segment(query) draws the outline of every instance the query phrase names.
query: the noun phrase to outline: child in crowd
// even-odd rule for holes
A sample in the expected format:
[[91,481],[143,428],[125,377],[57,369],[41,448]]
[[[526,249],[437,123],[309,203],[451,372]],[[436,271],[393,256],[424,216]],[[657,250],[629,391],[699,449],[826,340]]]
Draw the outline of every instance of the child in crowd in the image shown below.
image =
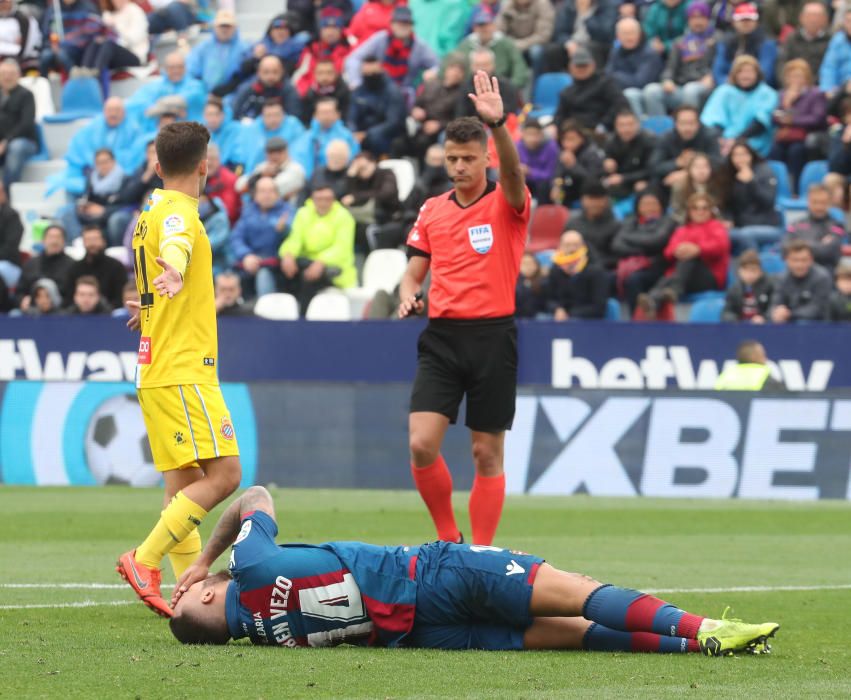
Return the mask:
[[758,324],[764,324],[768,317],[774,286],[773,281],[764,273],[758,253],[754,250],[749,250],[742,253],[738,260],[737,279],[727,291],[724,308],[722,314],[722,320],[728,322],[746,322]]
[[830,298],[828,310],[828,320],[846,322],[851,321],[851,263],[844,261],[837,266],[835,274],[835,288]]

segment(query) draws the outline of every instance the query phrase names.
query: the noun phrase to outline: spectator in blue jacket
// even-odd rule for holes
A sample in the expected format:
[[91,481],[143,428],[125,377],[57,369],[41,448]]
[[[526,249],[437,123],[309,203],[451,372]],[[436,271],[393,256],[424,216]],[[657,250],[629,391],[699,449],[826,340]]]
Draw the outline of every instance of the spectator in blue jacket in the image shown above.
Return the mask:
[[249,125],[243,127],[243,139],[245,159],[245,169],[250,172],[261,162],[265,159],[265,150],[268,140],[274,137],[280,137],[288,144],[295,143],[305,132],[305,128],[298,118],[290,114],[286,114],[280,101],[271,98],[263,106],[260,118]]
[[644,40],[640,23],[633,18],[623,18],[618,23],[616,29],[617,44],[610,54],[606,68],[606,72],[615,79],[623,91],[624,96],[629,102],[633,112],[640,116],[645,114],[642,98],[642,91],[645,86],[658,81],[663,67],[662,56]]
[[302,51],[311,39],[310,33],[299,27],[298,18],[291,13],[275,15],[271,21],[263,38],[252,47],[246,50],[242,60],[251,59],[255,62],[249,71],[253,72],[256,68],[256,62],[268,55],[275,55],[282,61],[288,73],[294,71]]
[[367,56],[363,61],[361,70],[362,84],[352,92],[347,123],[361,147],[379,156],[389,154],[393,140],[404,134],[407,111],[402,93],[384,73],[381,61],[375,56]]
[[307,131],[292,148],[293,157],[303,166],[307,178],[311,178],[315,170],[327,164],[326,152],[330,143],[337,140],[345,142],[349,147],[349,155],[353,156],[360,152],[360,145],[353,134],[343,123],[335,97],[321,97],[316,102],[313,118]]
[[297,115],[301,113],[301,105],[298,93],[291,83],[287,80],[282,62],[277,56],[268,55],[259,60],[255,79],[242,85],[237,91],[233,99],[233,118],[239,120],[245,117],[256,118],[260,113],[263,105],[269,98],[276,98],[282,103],[287,113]]
[[832,97],[851,77],[851,8],[847,9],[843,18],[842,30],[836,32],[830,41],[819,71],[819,88]]
[[736,6],[733,15],[733,34],[724,41],[719,42],[713,64],[713,77],[717,86],[725,82],[735,58],[741,55],[749,55],[758,60],[765,81],[770,85],[775,85],[775,70],[777,59],[777,42],[766,37],[764,31],[759,25],[759,12],[757,6],[749,1]]
[[187,71],[189,75],[200,80],[208,91],[225,82],[239,69],[242,55],[246,47],[239,34],[234,13],[229,10],[219,10],[215,17],[213,34],[207,39],[193,47],[187,58]]
[[219,147],[222,163],[233,170],[237,166],[244,166],[245,162],[244,135],[244,126],[238,122],[228,119],[225,113],[221,99],[211,95],[204,109],[203,116],[203,122],[210,132],[210,141]]
[[273,179],[268,177],[261,177],[255,185],[253,200],[246,205],[231,234],[231,253],[236,265],[241,271],[244,283],[248,289],[254,288],[257,296],[275,292],[277,272],[279,268],[278,249],[287,234],[293,211],[292,206],[280,198],[278,190]]

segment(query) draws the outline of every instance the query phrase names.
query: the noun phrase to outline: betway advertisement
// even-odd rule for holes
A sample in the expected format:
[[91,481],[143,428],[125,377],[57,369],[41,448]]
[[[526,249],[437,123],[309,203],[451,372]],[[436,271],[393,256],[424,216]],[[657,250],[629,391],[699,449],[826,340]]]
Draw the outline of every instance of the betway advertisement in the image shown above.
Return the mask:
[[[792,391],[817,392],[832,388],[851,387],[851,363],[844,361],[850,332],[841,323],[759,327],[722,324],[707,325],[594,322],[519,322],[519,384],[560,388],[621,390],[710,389],[726,363],[732,361],[739,341],[755,337],[766,345],[773,373]],[[228,318],[219,320],[219,378],[225,382],[302,381],[360,382],[376,384],[411,382],[415,373],[416,341],[425,321],[328,323],[310,322],[275,322],[254,318]],[[134,380],[139,337],[128,332],[121,319],[101,318],[12,319],[0,316],[0,380],[121,382]]]
[[[751,394],[669,391],[555,390],[521,386],[515,423],[506,440],[507,489],[514,494],[813,500],[851,498],[851,392],[831,391],[821,393]],[[224,383],[223,387],[242,453],[244,485],[255,483],[294,487],[357,488],[412,488],[407,451],[407,407],[409,388],[401,384],[366,385],[304,382]],[[159,484],[159,475],[153,470],[141,415],[131,383],[18,381],[0,384],[0,483],[93,485],[114,483],[147,486]],[[449,429],[443,450],[458,489],[469,489],[473,474],[468,431],[459,425]]]

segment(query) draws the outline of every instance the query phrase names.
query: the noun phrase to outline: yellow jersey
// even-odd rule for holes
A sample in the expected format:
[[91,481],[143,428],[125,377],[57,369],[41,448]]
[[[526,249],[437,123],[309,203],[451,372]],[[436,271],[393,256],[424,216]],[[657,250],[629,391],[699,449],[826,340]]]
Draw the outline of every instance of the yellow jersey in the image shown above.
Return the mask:
[[[136,385],[139,389],[178,385],[218,384],[217,367],[217,325],[214,295],[211,246],[198,214],[198,200],[177,191],[156,189],[149,198],[136,224],[132,242],[136,283],[140,298],[141,335],[136,374]],[[173,297],[159,296],[151,281],[164,271],[155,260],[163,256],[183,273],[183,288]]]

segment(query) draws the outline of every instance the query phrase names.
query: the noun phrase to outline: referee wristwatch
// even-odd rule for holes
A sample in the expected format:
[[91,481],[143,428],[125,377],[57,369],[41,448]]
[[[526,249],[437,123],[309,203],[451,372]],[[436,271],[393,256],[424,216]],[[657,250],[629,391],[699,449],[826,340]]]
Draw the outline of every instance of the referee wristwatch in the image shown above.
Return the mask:
[[502,126],[506,123],[507,119],[507,115],[505,113],[502,118],[495,122],[489,122],[482,120],[485,125],[492,129],[494,129]]

